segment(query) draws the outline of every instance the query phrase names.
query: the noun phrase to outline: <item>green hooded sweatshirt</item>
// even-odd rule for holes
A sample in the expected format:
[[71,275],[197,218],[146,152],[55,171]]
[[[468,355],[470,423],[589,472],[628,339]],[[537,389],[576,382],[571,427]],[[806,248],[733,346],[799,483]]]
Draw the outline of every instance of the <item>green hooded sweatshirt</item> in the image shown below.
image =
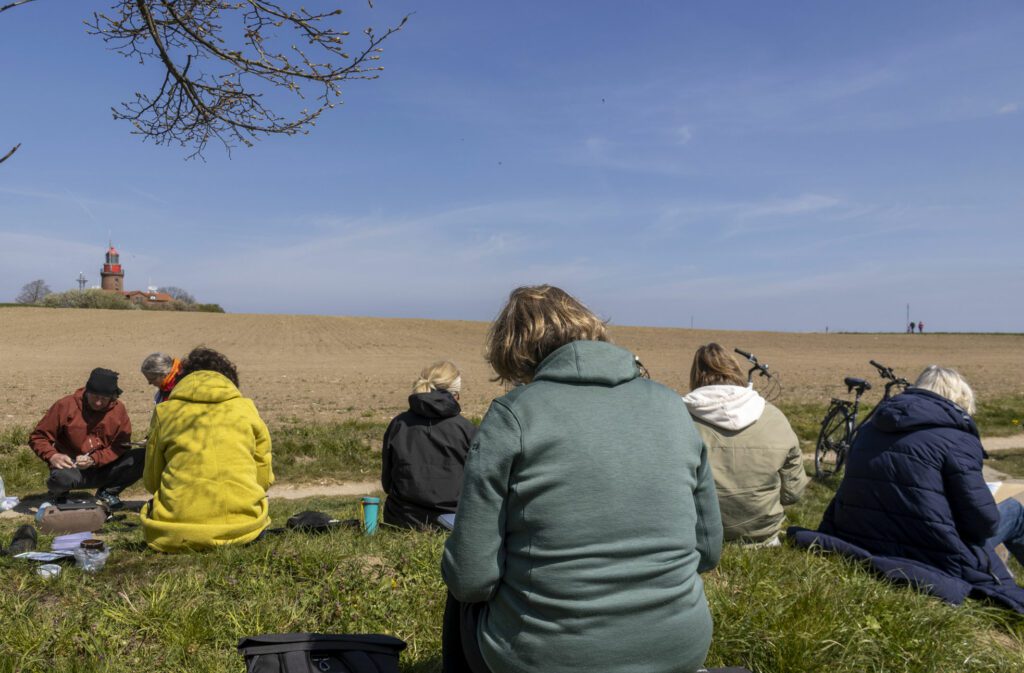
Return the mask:
[[702,664],[710,644],[712,624],[699,574],[716,566],[721,551],[722,527],[714,485],[703,444],[676,392],[640,377],[632,353],[605,342],[577,341],[557,349],[540,364],[531,383],[517,388],[493,402],[469,451],[455,528],[445,547],[441,571],[451,594],[464,603],[486,602],[477,636],[485,661],[494,673],[556,673],[567,671],[678,673],[694,671]]

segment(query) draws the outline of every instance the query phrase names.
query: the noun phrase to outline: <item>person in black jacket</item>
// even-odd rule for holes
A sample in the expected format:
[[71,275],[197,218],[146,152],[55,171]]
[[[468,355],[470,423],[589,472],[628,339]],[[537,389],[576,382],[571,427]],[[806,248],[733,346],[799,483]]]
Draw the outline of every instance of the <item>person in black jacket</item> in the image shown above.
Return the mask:
[[932,365],[923,372],[913,387],[883,403],[859,432],[850,451],[845,475],[816,532],[792,527],[789,532],[799,546],[815,545],[869,561],[877,571],[896,582],[906,582],[956,605],[969,596],[990,598],[1024,614],[1024,590],[1017,585],[993,547],[1003,541],[1016,554],[1024,547],[1021,507],[1012,502],[997,506],[982,474],[983,449],[973,417],[975,395],[957,371]]
[[381,482],[387,497],[384,508],[384,523],[396,526],[420,529],[438,528],[437,519],[439,515],[456,511],[461,490],[464,466],[470,444],[476,432],[476,427],[462,416],[459,401],[462,379],[459,371],[452,362],[441,361],[423,370],[409,397],[409,410],[395,417],[388,426],[383,441]]

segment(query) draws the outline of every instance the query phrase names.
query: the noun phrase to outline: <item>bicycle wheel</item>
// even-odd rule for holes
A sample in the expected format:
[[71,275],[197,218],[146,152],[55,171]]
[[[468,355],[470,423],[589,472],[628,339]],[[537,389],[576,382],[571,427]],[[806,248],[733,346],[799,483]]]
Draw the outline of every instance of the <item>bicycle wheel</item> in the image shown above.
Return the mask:
[[817,478],[822,479],[828,478],[841,470],[849,449],[850,439],[850,419],[848,410],[845,405],[833,405],[828,411],[822,423],[822,427],[816,443],[815,456],[815,474]]

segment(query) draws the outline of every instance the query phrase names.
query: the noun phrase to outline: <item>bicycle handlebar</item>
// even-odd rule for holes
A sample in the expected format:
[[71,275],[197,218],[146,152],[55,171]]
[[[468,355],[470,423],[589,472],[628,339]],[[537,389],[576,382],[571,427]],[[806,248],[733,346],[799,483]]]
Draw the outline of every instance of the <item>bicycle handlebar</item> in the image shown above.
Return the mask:
[[891,367],[888,367],[874,360],[869,360],[869,363],[877,369],[881,378],[888,380],[886,387],[886,397],[888,397],[890,389],[894,386],[901,386],[908,387],[912,384],[908,380],[902,377],[897,377]]
[[759,371],[761,376],[772,378],[772,376],[767,365],[761,364],[753,354],[737,348],[733,350],[742,356],[752,363],[753,367],[748,372],[748,382],[749,382],[754,371]]
[[869,360],[869,363],[877,369],[881,378],[893,381],[897,380],[892,368],[881,364],[874,360]]

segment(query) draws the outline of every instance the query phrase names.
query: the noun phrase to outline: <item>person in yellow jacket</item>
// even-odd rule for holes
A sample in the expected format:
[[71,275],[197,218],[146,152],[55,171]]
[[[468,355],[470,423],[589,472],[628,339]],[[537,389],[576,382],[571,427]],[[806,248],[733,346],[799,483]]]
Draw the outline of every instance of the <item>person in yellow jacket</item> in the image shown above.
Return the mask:
[[143,479],[146,489],[154,496],[141,512],[146,543],[153,549],[164,552],[196,551],[226,544],[243,544],[255,540],[270,523],[266,491],[273,482],[270,435],[253,402],[239,393],[237,370],[227,357],[211,349],[198,347],[189,354],[182,366],[182,376],[167,401],[156,406],[150,426]]

